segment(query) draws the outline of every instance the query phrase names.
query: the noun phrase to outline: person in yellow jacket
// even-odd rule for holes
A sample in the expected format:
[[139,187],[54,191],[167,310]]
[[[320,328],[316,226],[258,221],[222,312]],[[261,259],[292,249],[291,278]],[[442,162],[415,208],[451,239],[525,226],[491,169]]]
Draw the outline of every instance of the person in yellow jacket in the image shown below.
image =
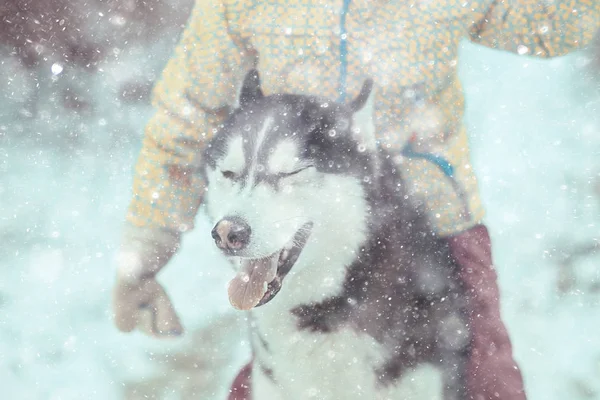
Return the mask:
[[[202,148],[234,106],[243,77],[251,67],[260,71],[264,94],[283,92],[324,96],[341,102],[354,97],[367,77],[373,78],[378,88],[374,104],[378,145],[397,152],[397,163],[411,191],[426,207],[430,221],[439,236],[447,237],[461,277],[469,294],[470,328],[473,336],[466,385],[471,399],[525,399],[522,377],[513,357],[509,337],[500,317],[497,277],[492,264],[489,236],[483,222],[484,214],[473,169],[470,163],[467,135],[463,124],[464,96],[456,73],[459,42],[464,39],[497,49],[534,57],[555,57],[587,45],[600,25],[600,0],[361,0],[315,1],[310,0],[222,1],[197,0],[188,24],[175,51],[153,93],[156,112],[147,125],[141,153],[135,169],[133,196],[126,220],[113,301],[116,325],[125,332],[138,327],[154,335],[165,336],[182,333],[181,325],[167,294],[154,278],[179,247],[181,235],[191,229],[205,188],[196,173]],[[248,368],[237,378],[230,398],[248,400]],[[153,317],[148,326],[142,326],[142,310],[151,310]]]

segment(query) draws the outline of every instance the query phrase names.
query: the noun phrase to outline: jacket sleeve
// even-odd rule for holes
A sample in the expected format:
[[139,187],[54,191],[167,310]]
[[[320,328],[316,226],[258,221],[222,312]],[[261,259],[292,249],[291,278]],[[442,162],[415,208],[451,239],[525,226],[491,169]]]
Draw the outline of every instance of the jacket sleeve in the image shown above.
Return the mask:
[[551,57],[563,55],[569,52],[583,47],[590,43],[600,27],[600,0],[492,0],[490,6],[484,8],[484,13],[476,17],[476,21],[470,32],[471,41],[493,48],[505,50],[523,55],[527,55],[539,57]]
[[204,185],[197,172],[204,146],[226,114],[228,107],[235,103],[238,84],[242,81],[244,73],[251,67],[252,57],[239,36],[232,31],[237,17],[235,7],[228,7],[219,1],[197,0],[188,24],[172,57],[165,68],[153,92],[153,102],[156,112],[146,126],[141,151],[134,171],[133,193],[126,219],[125,240],[151,239],[160,242],[178,243],[180,234],[192,228],[195,216],[202,199]]

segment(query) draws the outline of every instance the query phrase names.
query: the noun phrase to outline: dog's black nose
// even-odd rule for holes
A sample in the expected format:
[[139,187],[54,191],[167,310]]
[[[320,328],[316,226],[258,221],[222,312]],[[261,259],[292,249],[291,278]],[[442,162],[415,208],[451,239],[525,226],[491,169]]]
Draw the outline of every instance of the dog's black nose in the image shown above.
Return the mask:
[[242,219],[238,217],[225,217],[217,223],[211,232],[211,235],[218,247],[224,250],[240,250],[246,247],[250,241],[251,230],[250,226]]

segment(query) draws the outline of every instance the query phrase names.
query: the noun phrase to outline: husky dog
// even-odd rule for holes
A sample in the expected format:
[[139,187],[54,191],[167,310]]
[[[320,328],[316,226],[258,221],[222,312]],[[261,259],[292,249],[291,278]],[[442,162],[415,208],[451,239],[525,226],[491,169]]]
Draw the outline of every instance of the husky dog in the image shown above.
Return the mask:
[[207,184],[206,204],[208,214],[215,224],[212,235],[218,248],[235,263],[237,273],[227,287],[231,304],[241,310],[248,310],[253,351],[252,391],[254,400],[448,399],[465,399],[462,374],[468,354],[469,335],[466,323],[464,295],[453,270],[453,265],[444,242],[434,235],[407,192],[390,154],[376,147],[372,117],[372,81],[368,80],[359,95],[348,106],[317,97],[285,94],[263,95],[256,70],[247,75],[240,93],[239,104],[209,144],[204,159]]

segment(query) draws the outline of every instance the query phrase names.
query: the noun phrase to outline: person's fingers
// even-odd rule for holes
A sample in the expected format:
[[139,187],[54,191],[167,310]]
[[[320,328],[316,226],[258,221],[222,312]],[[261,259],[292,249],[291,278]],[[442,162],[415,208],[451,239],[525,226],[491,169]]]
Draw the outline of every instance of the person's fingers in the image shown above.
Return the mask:
[[154,335],[163,336],[177,336],[183,334],[183,328],[171,302],[163,287],[155,280],[150,280],[144,290],[150,291],[152,294],[152,302],[151,307],[153,320],[152,323],[152,331]]
[[124,284],[118,281],[113,289],[112,300],[113,317],[115,324],[120,331],[126,332],[130,332],[136,327],[140,303],[140,294],[139,287],[135,285]]
[[161,337],[182,335],[183,329],[180,321],[168,296],[162,286],[154,279],[146,279],[137,285],[125,284],[118,281],[113,291],[113,310],[115,323],[118,329],[124,332],[131,332],[136,327],[148,335]]
[[136,325],[137,329],[149,336],[158,336],[155,332],[154,328],[155,320],[156,320],[155,315],[156,312],[155,307],[148,304],[143,304],[139,309],[137,314],[137,318]]
[[166,302],[159,298],[157,302],[157,320],[156,325],[159,329],[160,334],[164,336],[179,336],[183,334],[183,327],[168,297],[165,297]]

